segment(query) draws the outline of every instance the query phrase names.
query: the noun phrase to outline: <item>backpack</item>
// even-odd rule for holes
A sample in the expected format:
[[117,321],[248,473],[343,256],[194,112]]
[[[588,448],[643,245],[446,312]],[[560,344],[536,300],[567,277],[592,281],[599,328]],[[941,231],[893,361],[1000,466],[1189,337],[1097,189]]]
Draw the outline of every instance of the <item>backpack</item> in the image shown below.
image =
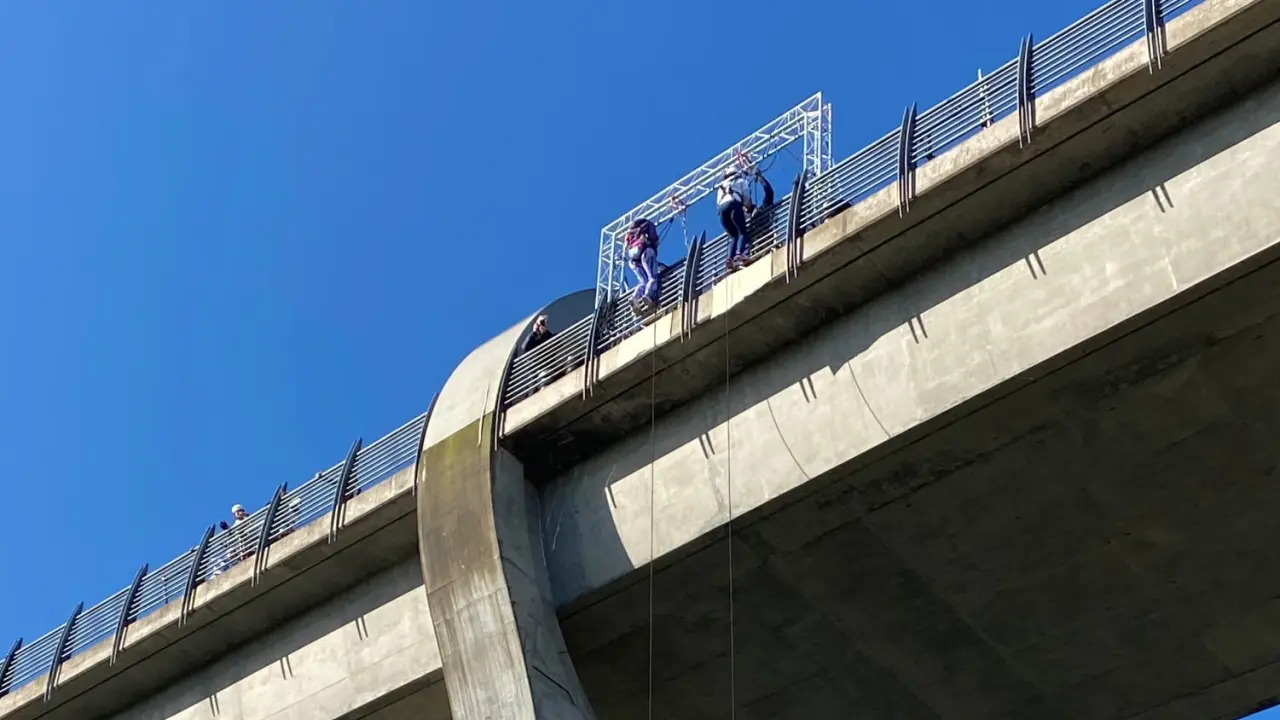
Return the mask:
[[646,218],[641,218],[634,221],[626,232],[625,243],[627,247],[656,247],[659,239],[656,228],[652,222]]

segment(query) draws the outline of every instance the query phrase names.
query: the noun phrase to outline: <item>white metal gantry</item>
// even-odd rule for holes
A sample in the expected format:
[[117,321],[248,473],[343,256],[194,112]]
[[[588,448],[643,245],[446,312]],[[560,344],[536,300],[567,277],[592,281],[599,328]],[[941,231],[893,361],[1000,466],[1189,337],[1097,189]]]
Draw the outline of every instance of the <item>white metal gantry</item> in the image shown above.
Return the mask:
[[819,92],[739,141],[603,228],[601,233],[596,292],[596,306],[618,296],[623,290],[625,264],[622,244],[626,229],[637,218],[648,218],[656,225],[684,211],[699,200],[713,192],[726,168],[755,165],[796,141],[803,141],[803,166],[809,177],[816,177],[831,168],[831,106],[823,100]]

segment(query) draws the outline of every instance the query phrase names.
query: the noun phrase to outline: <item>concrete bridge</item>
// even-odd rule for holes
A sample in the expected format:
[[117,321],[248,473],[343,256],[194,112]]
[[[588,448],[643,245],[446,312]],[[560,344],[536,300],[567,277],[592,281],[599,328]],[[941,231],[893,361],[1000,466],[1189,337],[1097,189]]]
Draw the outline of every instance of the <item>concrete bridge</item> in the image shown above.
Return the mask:
[[[1280,697],[1280,527],[1273,521],[1280,494],[1280,386],[1272,372],[1280,357],[1280,175],[1280,1],[1207,0],[1163,27],[1167,53],[1154,73],[1143,40],[1034,100],[1035,134],[1023,147],[1016,116],[1001,120],[916,171],[910,212],[900,213],[894,186],[843,210],[804,235],[798,274],[780,249],[720,283],[685,313],[672,313],[511,406],[502,403],[504,379],[527,321],[474,350],[445,383],[426,425],[417,464],[347,504],[336,544],[318,522],[273,544],[257,585],[247,565],[202,585],[187,615],[168,607],[131,627],[114,663],[110,647],[94,648],[64,663],[46,687],[37,682],[0,698],[0,719],[59,719],[650,718],[728,717],[731,704],[741,718],[1237,718]],[[548,306],[553,324],[588,312],[592,296],[583,291]]]

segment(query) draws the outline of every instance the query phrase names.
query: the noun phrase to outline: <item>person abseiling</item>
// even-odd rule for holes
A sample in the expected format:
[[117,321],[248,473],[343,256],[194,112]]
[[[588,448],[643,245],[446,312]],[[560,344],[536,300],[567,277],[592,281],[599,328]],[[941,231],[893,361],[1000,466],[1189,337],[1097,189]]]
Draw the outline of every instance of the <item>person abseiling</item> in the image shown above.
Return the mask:
[[735,168],[731,167],[725,170],[722,182],[717,185],[717,208],[722,226],[731,239],[727,265],[732,269],[740,268],[746,264],[749,258],[750,242],[747,224],[747,215],[752,209],[749,179]]
[[651,309],[657,306],[659,299],[659,287],[657,263],[657,251],[659,236],[653,223],[646,218],[639,218],[634,221],[627,230],[623,240],[628,263],[637,278],[637,285],[632,301],[637,308]]

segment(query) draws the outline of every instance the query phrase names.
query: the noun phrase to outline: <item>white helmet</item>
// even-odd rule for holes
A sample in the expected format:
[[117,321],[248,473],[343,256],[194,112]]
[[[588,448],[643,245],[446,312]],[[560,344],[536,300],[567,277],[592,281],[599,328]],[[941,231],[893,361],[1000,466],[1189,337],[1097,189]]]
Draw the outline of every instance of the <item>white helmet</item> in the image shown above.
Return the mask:
[[231,512],[233,515],[239,512],[244,512],[245,508],[240,504],[236,504],[231,507]]

